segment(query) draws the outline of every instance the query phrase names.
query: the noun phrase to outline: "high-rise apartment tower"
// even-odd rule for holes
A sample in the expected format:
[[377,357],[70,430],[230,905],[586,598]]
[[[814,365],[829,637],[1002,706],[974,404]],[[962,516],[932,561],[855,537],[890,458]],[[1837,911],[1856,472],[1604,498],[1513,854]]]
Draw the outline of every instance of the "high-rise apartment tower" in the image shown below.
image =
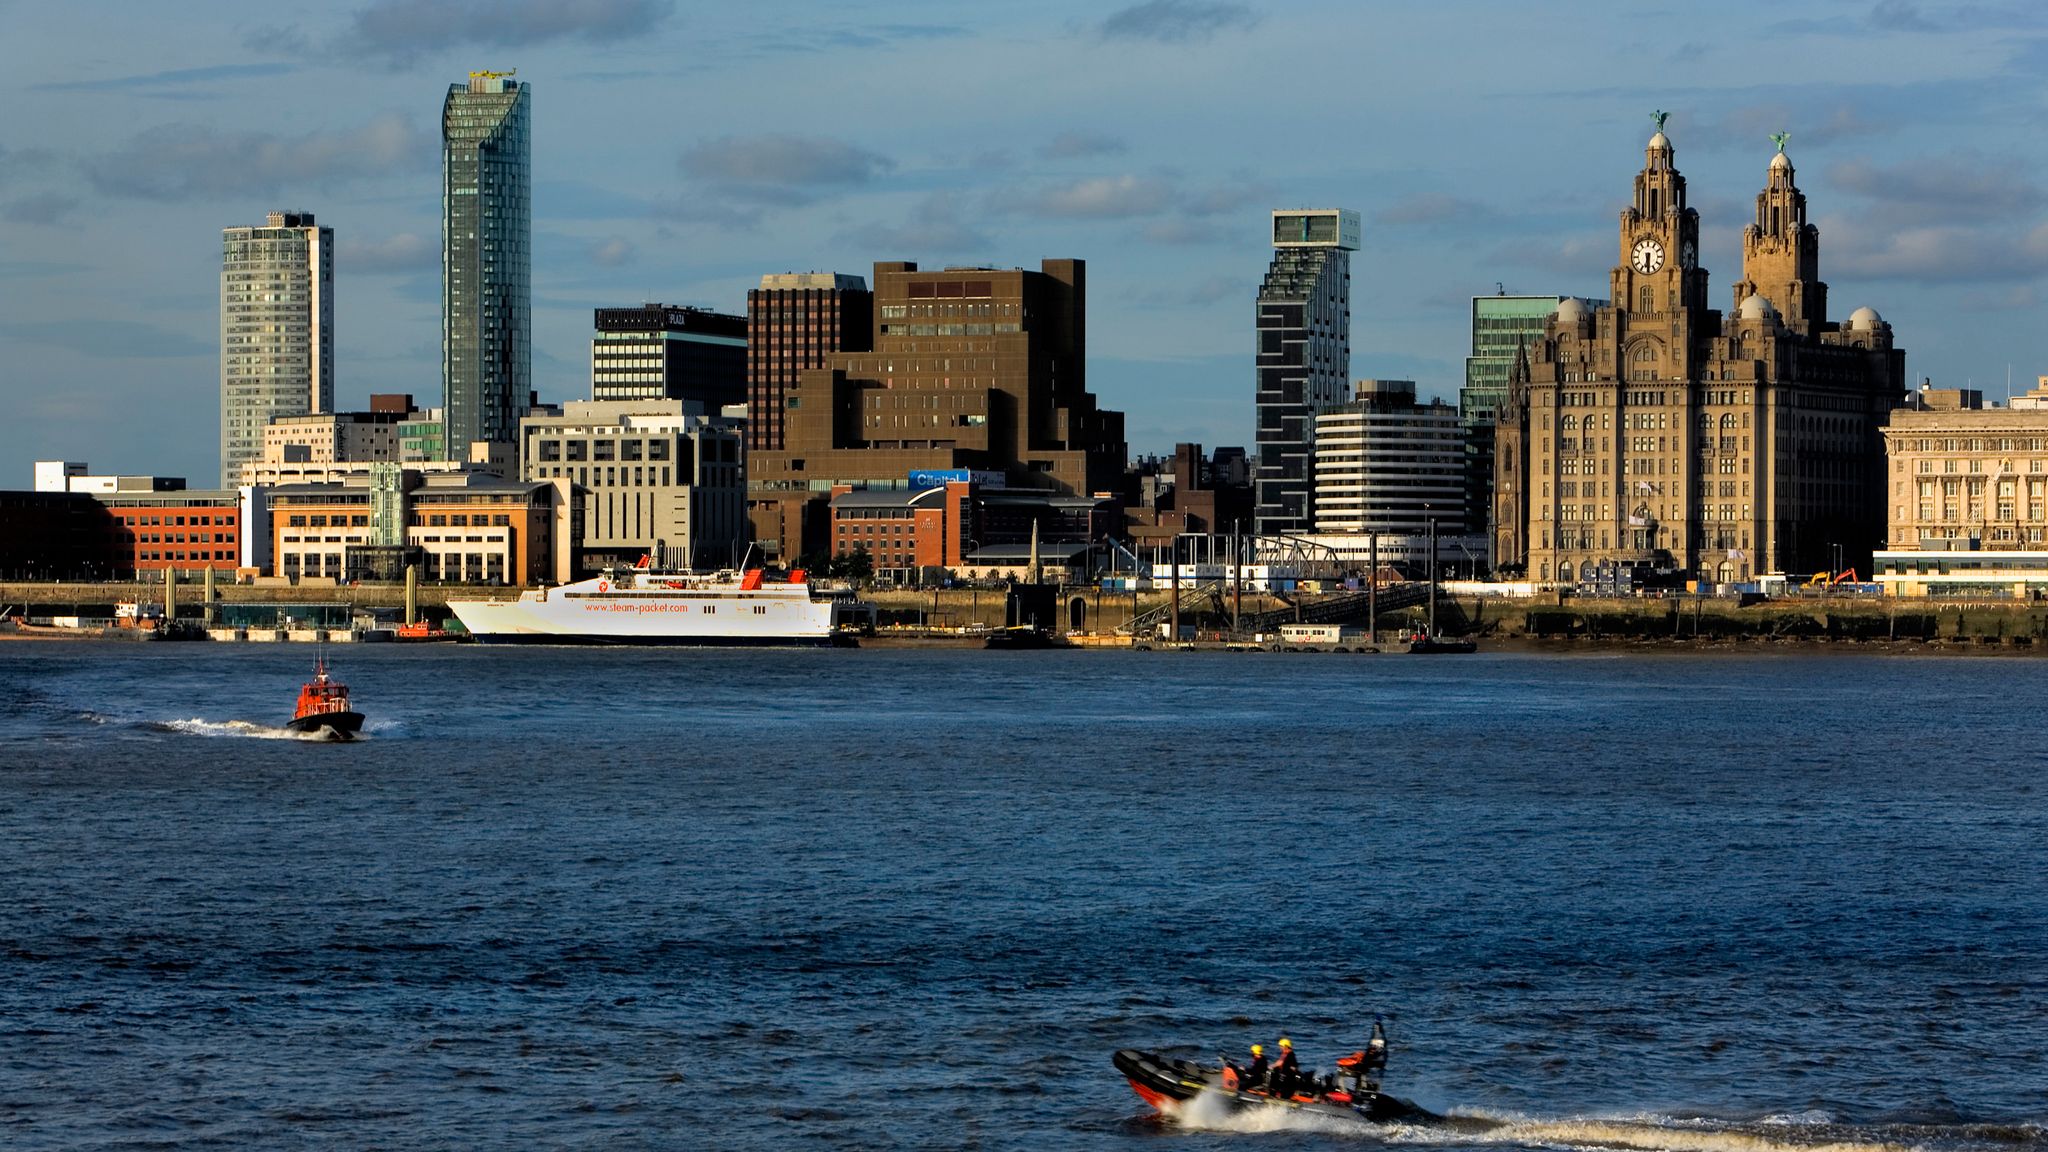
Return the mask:
[[273,418],[332,411],[334,383],[332,228],[317,226],[312,213],[272,212],[263,226],[224,228],[221,282],[221,482],[225,488],[238,484],[242,464],[262,457],[264,429]]
[[1314,420],[1317,414],[1346,401],[1349,366],[1349,253],[1358,249],[1361,229],[1357,211],[1313,208],[1272,213],[1273,256],[1257,300],[1256,466],[1254,476],[1254,527],[1259,534],[1308,533],[1312,520]]
[[472,72],[466,84],[450,85],[443,112],[443,319],[445,450],[451,460],[467,460],[472,441],[513,444],[530,392],[530,86],[510,79],[510,73]]

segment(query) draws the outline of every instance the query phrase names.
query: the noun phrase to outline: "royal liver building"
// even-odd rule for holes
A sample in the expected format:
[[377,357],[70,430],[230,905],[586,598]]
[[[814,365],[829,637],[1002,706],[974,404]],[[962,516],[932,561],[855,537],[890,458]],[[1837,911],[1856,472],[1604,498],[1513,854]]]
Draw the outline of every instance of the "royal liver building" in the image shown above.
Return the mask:
[[1619,262],[1611,272],[1610,307],[1565,300],[1514,365],[1496,447],[1494,505],[1498,564],[1539,581],[1573,581],[1591,564],[1618,563],[1730,582],[1769,572],[1807,572],[1840,562],[1865,568],[1885,529],[1882,426],[1904,391],[1904,363],[1888,325],[1870,308],[1858,308],[1840,325],[1827,318],[1827,287],[1818,277],[1818,237],[1780,135],[1752,221],[1743,232],[1744,269],[1727,315],[1708,307],[1708,273],[1697,263],[1699,223],[1660,116],[1619,226]]

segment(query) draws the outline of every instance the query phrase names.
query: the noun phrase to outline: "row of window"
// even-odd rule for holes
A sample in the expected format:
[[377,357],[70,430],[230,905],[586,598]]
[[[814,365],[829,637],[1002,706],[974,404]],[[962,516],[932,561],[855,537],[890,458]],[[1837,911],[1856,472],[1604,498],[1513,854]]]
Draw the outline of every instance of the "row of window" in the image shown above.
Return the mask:
[[[1957,459],[1942,459],[1939,471],[1945,474],[1953,474],[1963,471],[1973,474],[1983,474],[1985,461],[1981,458],[1968,459],[1966,470]],[[2039,474],[2048,471],[2048,461],[2033,459],[2028,462],[2028,473]],[[1916,471],[1922,474],[1934,473],[1936,461],[1931,459],[1920,459]],[[2017,471],[2012,461],[1996,461],[1997,466],[1994,471],[2000,473]],[[1894,459],[1895,471],[1904,469],[1906,461]]]

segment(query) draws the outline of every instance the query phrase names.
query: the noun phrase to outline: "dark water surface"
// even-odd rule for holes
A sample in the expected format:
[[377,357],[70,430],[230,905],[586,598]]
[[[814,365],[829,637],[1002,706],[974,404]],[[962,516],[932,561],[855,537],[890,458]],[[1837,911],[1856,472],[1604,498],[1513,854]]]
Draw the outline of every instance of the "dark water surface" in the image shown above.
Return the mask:
[[[1443,658],[1072,653],[722,652],[341,648],[331,653],[372,724],[355,746],[276,738],[313,654],[303,646],[0,644],[0,1147],[28,1148],[1348,1148],[1384,1144],[1762,1152],[1804,1148],[2048,1149],[2048,726],[2048,661],[1837,656]],[[1359,1046],[1376,1011],[1388,1014],[1396,1046],[1388,1086],[1431,1108],[1505,1121],[1488,1129],[1159,1126],[1108,1064],[1119,1046],[1207,1055],[1288,1033],[1311,1064]]]

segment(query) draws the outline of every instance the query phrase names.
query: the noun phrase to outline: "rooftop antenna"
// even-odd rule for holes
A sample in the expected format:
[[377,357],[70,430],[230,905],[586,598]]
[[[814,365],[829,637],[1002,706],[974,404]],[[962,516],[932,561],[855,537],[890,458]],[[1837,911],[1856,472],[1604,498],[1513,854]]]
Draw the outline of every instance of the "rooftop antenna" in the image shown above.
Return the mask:
[[1504,283],[1496,281],[1496,296],[1505,296]]

